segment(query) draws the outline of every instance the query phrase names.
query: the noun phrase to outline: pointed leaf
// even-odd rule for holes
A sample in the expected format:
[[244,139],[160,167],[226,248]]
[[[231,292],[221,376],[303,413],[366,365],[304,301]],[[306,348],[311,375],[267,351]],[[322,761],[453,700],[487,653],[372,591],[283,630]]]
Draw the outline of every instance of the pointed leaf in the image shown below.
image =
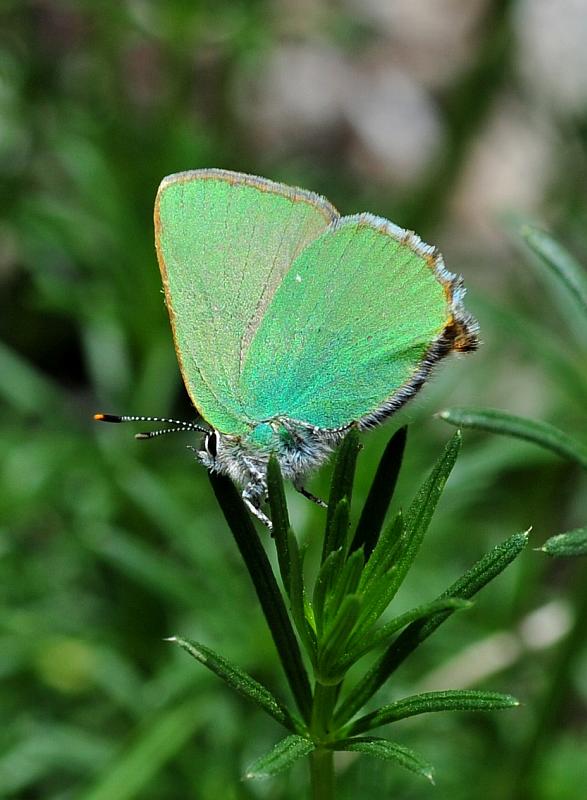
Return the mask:
[[327,515],[326,528],[321,561],[323,563],[331,552],[341,545],[336,539],[336,534],[340,532],[333,525],[336,512],[340,502],[345,497],[350,507],[357,456],[360,449],[360,444],[357,430],[353,427],[346,436],[339,448],[337,453],[332,476]]
[[345,651],[349,637],[358,619],[361,607],[361,598],[356,595],[347,595],[344,599],[333,622],[325,632],[324,637],[319,647],[318,664],[318,679],[322,684],[339,683],[343,674],[332,673],[331,666],[340,660]]
[[355,593],[359,583],[364,564],[363,552],[361,548],[350,555],[337,575],[325,603],[325,624],[337,614],[338,610],[346,596]]
[[344,555],[342,549],[340,549],[330,553],[326,560],[322,564],[315,583],[313,595],[313,609],[318,633],[321,633],[323,626],[324,609],[326,598],[329,594],[342,566]]
[[296,732],[299,728],[292,718],[287,708],[265,687],[239,667],[233,664],[210,648],[197,642],[177,637],[172,637],[166,641],[177,643],[194,658],[213,672],[239,693],[257,704],[268,714],[287,728]]
[[563,557],[574,556],[587,555],[587,527],[585,527],[551,537],[545,543],[540,550],[551,556]]
[[420,489],[407,511],[404,520],[404,532],[399,542],[400,546],[394,558],[393,568],[379,577],[376,583],[371,579],[369,595],[364,598],[364,604],[359,626],[372,627],[394,597],[404,580],[416,557],[436,507],[459,453],[462,441],[459,430],[447,444],[444,451]]
[[292,626],[268,558],[262,546],[250,516],[232,482],[224,476],[210,472],[209,478],[218,501],[251,577],[278,652],[279,657],[291,689],[304,721],[309,722],[311,710],[311,692],[309,680]]
[[244,775],[245,779],[263,779],[271,777],[290,768],[295,762],[309,754],[317,748],[310,739],[297,735],[291,735],[282,740],[273,747],[271,751],[257,759],[248,767]]
[[282,475],[276,458],[273,453],[269,460],[267,471],[267,480],[269,503],[271,511],[271,518],[273,525],[273,531],[281,577],[286,591],[290,595],[290,576],[291,564],[288,541],[288,534],[290,527],[289,518]]
[[292,616],[299,635],[313,663],[315,663],[316,647],[316,638],[315,633],[309,624],[306,614],[305,590],[303,578],[303,557],[298,546],[297,540],[291,528],[288,533],[288,550],[290,554],[291,576],[290,582],[291,586],[290,595]]
[[529,246],[539,257],[542,261],[556,276],[565,287],[569,294],[583,311],[587,314],[587,274],[565,248],[560,245],[554,238],[545,232],[530,226],[526,226],[521,230],[522,235]]
[[407,437],[407,425],[395,432],[388,443],[381,458],[357,525],[351,549],[356,550],[363,546],[366,559],[370,556],[376,545],[389,507],[394,493],[402,463]]
[[349,667],[365,654],[376,647],[387,642],[390,638],[403,628],[414,621],[427,619],[441,611],[449,609],[456,610],[468,609],[472,606],[472,602],[458,598],[443,598],[414,608],[392,619],[376,630],[365,633],[358,631],[356,641],[351,641],[349,648],[350,652],[339,668],[346,672]]
[[400,511],[393,520],[386,525],[370,557],[365,566],[360,583],[361,590],[366,592],[371,581],[389,570],[396,558],[404,539],[404,523],[403,516]]
[[327,537],[328,543],[329,553],[341,549],[345,553],[347,552],[349,528],[350,522],[350,507],[348,498],[345,496],[339,501],[334,509],[325,534],[325,543]]
[[519,706],[519,701],[510,695],[493,692],[472,690],[450,690],[446,691],[431,692],[410,696],[380,708],[360,718],[350,725],[345,733],[349,736],[409,717],[421,714],[444,711],[486,711],[506,709]]
[[[335,723],[338,728],[359,711],[388,678],[419,645],[439,627],[455,611],[448,609],[437,613],[427,619],[413,622],[392,642],[383,655],[353,689],[341,705],[336,715]],[[528,533],[514,535],[491,550],[458,580],[439,596],[439,600],[451,597],[469,599],[499,574],[520,554],[527,544]]]
[[564,458],[576,462],[587,470],[587,447],[550,424],[540,421],[528,419],[493,409],[461,408],[451,408],[440,412],[439,417],[450,424],[460,427],[483,430],[527,440],[555,453]]
[[405,768],[425,778],[434,785],[434,769],[430,763],[414,751],[402,745],[377,737],[359,737],[343,740],[335,743],[334,749],[338,750],[363,753],[383,760],[392,761]]

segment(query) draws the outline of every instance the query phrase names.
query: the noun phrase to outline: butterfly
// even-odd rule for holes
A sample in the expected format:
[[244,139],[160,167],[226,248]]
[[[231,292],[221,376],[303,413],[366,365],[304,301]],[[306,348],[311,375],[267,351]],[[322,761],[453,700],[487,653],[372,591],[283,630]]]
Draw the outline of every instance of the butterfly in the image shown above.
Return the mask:
[[[171,175],[163,179],[157,194],[154,217],[157,255],[181,373],[198,418],[193,424],[174,421],[177,430],[200,431],[205,435],[196,457],[207,468],[227,475],[241,487],[243,500],[253,514],[270,529],[272,523],[262,509],[267,493],[266,469],[271,453],[277,458],[283,475],[304,495],[323,505],[303,487],[304,479],[326,460],[351,426],[366,430],[386,420],[420,390],[436,364],[449,353],[473,351],[478,345],[477,323],[463,306],[463,279],[448,272],[437,249],[386,219],[365,213],[342,217],[324,196],[255,176],[218,169],[200,169]],[[102,421],[159,420],[164,418],[98,416]],[[148,439],[165,431],[156,431],[138,436]]]

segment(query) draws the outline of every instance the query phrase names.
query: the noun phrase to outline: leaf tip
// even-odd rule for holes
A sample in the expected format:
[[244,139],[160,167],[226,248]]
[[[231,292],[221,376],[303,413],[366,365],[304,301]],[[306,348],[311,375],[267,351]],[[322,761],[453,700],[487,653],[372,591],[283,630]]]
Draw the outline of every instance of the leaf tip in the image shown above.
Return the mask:
[[428,780],[431,785],[435,786],[436,784],[434,773],[434,771],[432,768],[422,769],[422,775]]

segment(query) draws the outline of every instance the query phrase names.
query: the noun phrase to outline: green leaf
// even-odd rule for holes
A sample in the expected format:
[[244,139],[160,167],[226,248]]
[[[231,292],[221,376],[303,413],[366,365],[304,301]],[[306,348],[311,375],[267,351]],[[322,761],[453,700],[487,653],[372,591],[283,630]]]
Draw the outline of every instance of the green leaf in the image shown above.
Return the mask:
[[462,436],[458,430],[447,444],[444,451],[408,509],[404,519],[406,543],[406,548],[400,553],[397,572],[394,576],[394,587],[398,589],[411,566],[416,556],[444,488],[458,456],[462,443]]
[[337,504],[333,511],[330,522],[327,527],[325,536],[329,538],[329,552],[333,552],[341,548],[346,555],[350,520],[350,509],[349,500],[345,495]]
[[358,737],[337,742],[332,746],[336,750],[358,752],[388,761],[392,761],[405,768],[425,778],[434,785],[434,769],[430,763],[414,751],[402,745],[377,737]]
[[323,640],[319,643],[318,666],[317,678],[322,684],[339,683],[345,673],[332,672],[331,667],[340,660],[345,651],[349,637],[359,617],[361,606],[361,598],[356,595],[346,595],[332,623],[325,632]]
[[236,665],[231,664],[227,659],[201,643],[177,637],[171,637],[167,641],[177,643],[195,659],[213,672],[241,695],[253,701],[278,722],[290,730],[295,731],[300,729],[291,716],[287,708],[265,687]]
[[562,557],[587,555],[587,527],[586,527],[553,536],[547,540],[540,550],[551,556]]
[[367,591],[372,581],[377,579],[388,571],[393,564],[404,539],[404,523],[403,516],[400,511],[393,520],[386,525],[363,571],[360,583],[361,591]]
[[[335,726],[340,727],[358,711],[359,711],[389,677],[417,647],[435,631],[455,610],[447,609],[427,619],[413,622],[395,639],[382,656],[353,689],[341,705],[335,719]],[[528,533],[514,535],[494,548],[482,558],[458,580],[439,596],[438,600],[453,598],[469,599],[504,570],[522,551],[527,545]]]
[[383,523],[394,493],[401,467],[407,439],[407,425],[395,432],[388,443],[380,460],[366,500],[357,525],[351,548],[353,550],[363,547],[367,560],[373,551],[379,538]]
[[357,458],[360,448],[360,444],[357,430],[352,428],[341,444],[336,455],[331,483],[331,488],[329,497],[325,536],[323,546],[321,562],[324,563],[329,554],[340,547],[342,543],[337,538],[341,532],[339,525],[336,520],[336,515],[340,501],[345,498],[350,507]]
[[313,598],[313,608],[318,634],[321,634],[323,627],[325,602],[330,593],[332,586],[335,582],[343,563],[344,555],[342,548],[331,552],[320,568],[314,587]]
[[414,608],[390,620],[378,629],[365,633],[359,632],[356,643],[352,641],[349,646],[350,652],[339,667],[345,671],[354,663],[371,650],[380,645],[385,643],[400,630],[416,620],[424,620],[442,611],[449,609],[458,610],[471,608],[472,602],[458,598],[443,598]]
[[313,663],[315,663],[316,649],[316,638],[314,630],[310,627],[306,613],[305,589],[303,579],[303,556],[300,550],[294,532],[290,529],[288,533],[288,549],[291,556],[291,586],[290,595],[292,616],[299,635]]
[[555,453],[566,459],[579,463],[583,468],[587,469],[587,448],[568,435],[549,424],[541,421],[527,419],[492,409],[462,408],[451,408],[438,413],[440,418],[455,426],[467,428],[473,428],[527,440]]
[[315,744],[308,738],[298,735],[291,735],[277,743],[269,752],[255,760],[247,769],[244,775],[245,779],[263,779],[271,777],[290,768],[295,762],[308,755],[316,749]]
[[269,460],[267,471],[267,480],[269,503],[274,536],[281,577],[286,591],[289,595],[291,591],[290,582],[291,563],[288,540],[290,525],[283,480],[277,458],[272,454]]
[[337,575],[333,584],[332,589],[326,599],[324,615],[326,622],[336,615],[341,604],[346,596],[355,593],[359,584],[364,564],[364,557],[362,549],[352,552]]
[[519,701],[510,695],[493,692],[472,690],[449,690],[447,691],[431,692],[410,696],[380,708],[360,718],[350,725],[344,733],[349,736],[419,714],[446,711],[486,711],[506,709],[519,706]]
[[[399,541],[400,546],[397,553],[393,552],[393,568],[386,573],[378,575],[376,581],[372,576],[368,594],[364,599],[364,605],[359,625],[368,628],[372,627],[392,600],[403,582],[417,555],[423,539],[446,483],[456,461],[462,442],[461,434],[458,430],[447,444],[445,449],[409,507],[403,521],[404,531]],[[378,569],[382,572],[380,563]],[[383,535],[381,539],[387,538]]]
[[232,482],[224,476],[209,472],[211,485],[251,577],[278,652],[279,657],[291,689],[304,721],[308,722],[311,714],[311,691],[308,677],[291,623],[269,561],[260,541],[250,516]]
[[524,226],[521,231],[523,237],[530,248],[554,274],[565,287],[568,293],[587,315],[587,276],[577,261],[552,236],[541,230],[528,226]]

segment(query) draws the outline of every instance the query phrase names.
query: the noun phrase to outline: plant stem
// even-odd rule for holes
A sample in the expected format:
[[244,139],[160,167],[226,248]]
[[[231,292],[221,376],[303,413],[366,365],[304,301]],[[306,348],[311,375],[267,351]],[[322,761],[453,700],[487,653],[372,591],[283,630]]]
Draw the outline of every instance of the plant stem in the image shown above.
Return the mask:
[[317,681],[315,687],[313,699],[311,721],[311,732],[314,738],[318,740],[323,739],[328,736],[332,719],[334,707],[338,698],[340,688],[340,684],[334,685],[326,685]]
[[312,800],[334,800],[335,796],[334,791],[334,770],[333,751],[325,748],[317,748],[310,756],[311,790],[311,794]]
[[[315,740],[323,739],[329,735],[334,710],[340,690],[340,685],[326,685],[316,681],[313,698],[310,731]],[[334,800],[335,794],[333,751],[319,746],[310,756],[310,764],[312,800]]]

